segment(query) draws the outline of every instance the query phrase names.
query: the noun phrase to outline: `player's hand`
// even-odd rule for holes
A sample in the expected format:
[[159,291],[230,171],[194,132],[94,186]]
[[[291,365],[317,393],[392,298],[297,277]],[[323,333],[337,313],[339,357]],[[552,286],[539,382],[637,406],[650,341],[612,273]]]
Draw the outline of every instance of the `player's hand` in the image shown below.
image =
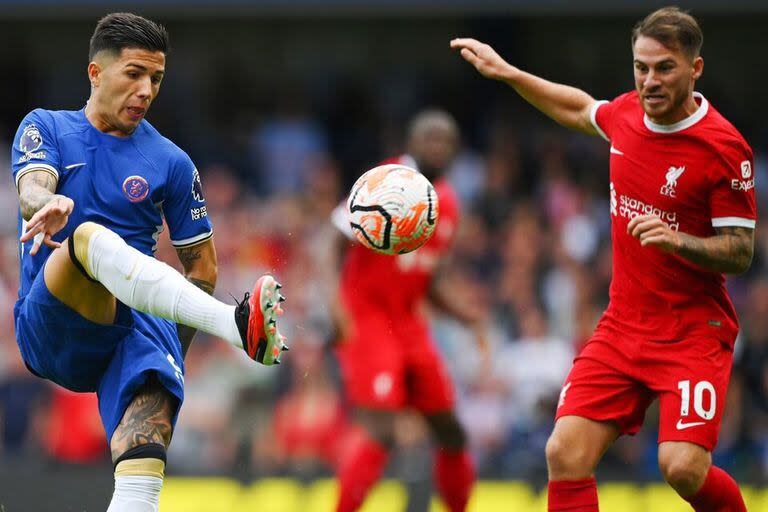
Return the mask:
[[59,232],[67,223],[70,214],[72,213],[74,206],[73,200],[65,196],[57,195],[41,209],[36,212],[28,222],[26,226],[26,230],[20,238],[20,242],[25,243],[31,240],[35,240],[30,250],[30,255],[35,255],[43,244],[52,248],[57,248],[61,246],[61,243],[52,240],[52,236]]
[[643,247],[649,246],[653,246],[669,253],[673,253],[677,251],[681,244],[679,234],[670,228],[668,224],[655,215],[642,215],[631,219],[627,226],[627,230],[629,234],[638,239]]
[[517,69],[509,64],[489,45],[470,38],[458,38],[451,40],[450,45],[452,49],[459,50],[462,57],[468,62],[474,66],[481,75],[487,78],[498,80],[503,80],[509,77],[510,73]]

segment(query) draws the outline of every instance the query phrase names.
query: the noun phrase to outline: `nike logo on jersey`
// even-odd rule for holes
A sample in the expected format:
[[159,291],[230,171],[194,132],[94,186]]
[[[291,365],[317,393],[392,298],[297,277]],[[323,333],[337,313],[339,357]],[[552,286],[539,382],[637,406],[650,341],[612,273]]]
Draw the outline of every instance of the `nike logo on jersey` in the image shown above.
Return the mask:
[[692,427],[704,425],[707,423],[703,422],[696,422],[684,423],[681,418],[677,423],[676,426],[677,430],[684,430]]
[[624,153],[616,148],[612,145],[610,147],[610,153],[618,155],[624,155]]
[[87,164],[84,162],[82,163],[78,163],[72,164],[65,166],[65,169],[68,170],[74,169],[80,167],[84,166]]

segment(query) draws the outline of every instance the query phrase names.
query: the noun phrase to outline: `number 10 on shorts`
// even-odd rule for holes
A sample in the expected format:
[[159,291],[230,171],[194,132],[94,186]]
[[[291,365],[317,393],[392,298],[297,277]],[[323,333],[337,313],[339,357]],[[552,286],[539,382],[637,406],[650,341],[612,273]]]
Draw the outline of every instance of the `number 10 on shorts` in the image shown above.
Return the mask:
[[[693,406],[697,415],[706,420],[712,419],[715,415],[717,403],[715,389],[713,385],[707,381],[700,381],[694,386],[693,393]],[[678,388],[681,392],[681,406],[680,413],[681,417],[689,417],[691,396],[691,381],[687,380],[683,380],[678,382]],[[709,407],[705,409],[704,404],[704,398],[705,392],[708,396]]]

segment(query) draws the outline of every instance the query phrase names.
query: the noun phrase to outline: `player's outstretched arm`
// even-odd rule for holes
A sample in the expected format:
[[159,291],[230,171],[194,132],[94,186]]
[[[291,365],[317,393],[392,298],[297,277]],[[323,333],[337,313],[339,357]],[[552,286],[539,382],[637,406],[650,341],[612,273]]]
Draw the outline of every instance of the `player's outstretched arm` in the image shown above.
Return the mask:
[[[53,241],[51,237],[65,226],[74,207],[74,202],[68,197],[55,193],[57,179],[47,170],[35,170],[25,174],[20,178],[18,187],[20,208],[22,218],[27,221],[26,230],[19,239],[23,244],[34,239],[30,254],[35,255],[42,244],[54,248],[60,247],[60,243]],[[42,237],[34,238],[41,233]]]
[[742,227],[723,227],[715,228],[717,235],[709,237],[699,237],[673,230],[657,216],[646,215],[636,217],[630,221],[627,228],[629,233],[640,241],[642,246],[653,246],[667,252],[676,254],[712,272],[730,274],[739,274],[745,272],[750,267],[753,256],[754,246],[754,229]]
[[593,135],[599,135],[590,120],[590,111],[595,101],[590,95],[580,89],[552,82],[523,71],[509,64],[489,45],[470,38],[458,38],[451,41],[451,48],[459,51],[462,57],[476,68],[479,73],[484,77],[504,82],[511,87],[528,102],[546,115],[565,127]]
[[[184,276],[193,284],[208,294],[213,296],[218,274],[217,257],[213,240],[211,237],[204,242],[188,247],[177,249],[177,254],[184,270]],[[182,353],[185,357],[197,331],[195,328],[177,323],[177,330],[182,348]]]

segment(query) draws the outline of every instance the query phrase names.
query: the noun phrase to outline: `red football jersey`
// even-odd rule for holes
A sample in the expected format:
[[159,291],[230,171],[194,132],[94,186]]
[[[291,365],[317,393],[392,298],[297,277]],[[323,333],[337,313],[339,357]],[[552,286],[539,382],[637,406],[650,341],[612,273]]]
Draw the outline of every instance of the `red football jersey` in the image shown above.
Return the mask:
[[756,216],[752,151],[739,132],[698,93],[693,93],[699,107],[690,117],[671,125],[659,125],[652,122],[642,110],[637,92],[629,92],[609,102],[597,102],[592,110],[592,123],[610,144],[610,208],[612,223],[613,258],[613,277],[610,288],[610,302],[598,328],[640,335],[646,339],[663,342],[680,341],[698,336],[714,338],[732,345],[738,330],[737,316],[726,290],[723,275],[710,272],[678,256],[666,253],[654,247],[641,247],[640,242],[627,233],[627,225],[630,219],[642,214],[656,214],[674,230],[700,237],[714,236],[716,227],[736,226],[755,228]]
[[[420,248],[410,253],[394,256],[377,253],[358,243],[353,244],[347,252],[341,274],[340,293],[344,304],[355,318],[364,318],[367,314],[380,313],[388,315],[416,315],[420,303],[426,297],[435,270],[440,259],[449,249],[454,237],[459,217],[458,199],[451,185],[444,177],[433,182],[438,199],[439,211],[437,225],[432,238]],[[349,223],[345,201],[334,211],[333,223],[349,237],[354,239]],[[381,164],[399,163],[415,168],[413,159],[406,155],[388,160]]]

